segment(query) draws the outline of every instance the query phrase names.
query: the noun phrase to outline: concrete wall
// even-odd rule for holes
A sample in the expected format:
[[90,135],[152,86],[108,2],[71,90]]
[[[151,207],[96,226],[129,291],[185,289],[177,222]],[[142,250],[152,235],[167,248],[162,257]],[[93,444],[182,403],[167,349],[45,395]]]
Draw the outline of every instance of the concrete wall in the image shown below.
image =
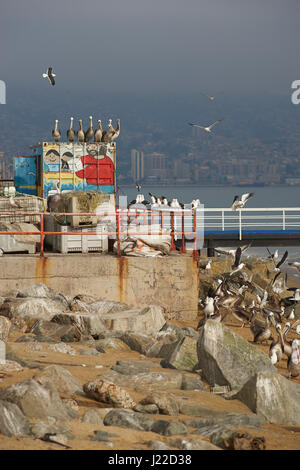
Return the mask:
[[42,282],[57,291],[68,295],[87,294],[108,300],[121,301],[133,306],[138,306],[151,303],[165,307],[166,318],[173,318],[188,321],[196,319],[198,307],[198,282],[197,265],[190,256],[175,254],[165,258],[118,258],[112,255],[92,254],[70,254],[66,255],[56,254],[50,254],[43,258],[33,255],[6,255],[0,258],[0,295],[3,296],[16,289],[36,283]]

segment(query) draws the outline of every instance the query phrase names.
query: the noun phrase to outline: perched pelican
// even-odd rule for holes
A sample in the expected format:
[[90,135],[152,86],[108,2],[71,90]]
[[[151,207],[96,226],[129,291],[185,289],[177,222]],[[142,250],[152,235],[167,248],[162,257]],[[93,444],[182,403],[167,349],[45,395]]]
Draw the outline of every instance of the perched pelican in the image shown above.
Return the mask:
[[261,343],[264,341],[266,341],[271,338],[272,333],[270,327],[270,320],[273,324],[274,320],[274,316],[272,312],[268,315],[268,316],[266,320],[266,325],[260,329],[258,329],[256,333],[254,335],[254,343]]
[[90,123],[89,127],[85,133],[85,142],[88,142],[94,135],[94,131],[92,121],[92,116],[89,116],[89,119]]
[[276,324],[275,328],[277,333],[277,340],[273,339],[269,349],[269,356],[271,360],[271,361],[274,365],[277,361],[279,363],[282,357],[283,353],[283,348],[282,343],[280,338],[281,326],[280,324]]
[[102,140],[102,142],[107,142],[105,143],[111,142],[116,139],[119,135],[120,131],[120,119],[117,119],[117,126],[116,130],[112,125],[112,119],[109,119],[107,130],[103,131]]
[[245,204],[248,200],[249,199],[254,196],[254,193],[246,193],[242,195],[240,201],[238,195],[235,196],[232,205],[232,210],[236,210],[244,207]]
[[73,117],[71,117],[70,120],[70,126],[67,132],[67,137],[69,142],[73,142],[75,139],[75,131],[73,129]]
[[294,377],[298,377],[300,374],[300,361],[299,344],[299,340],[295,339],[294,339],[291,346],[291,354],[287,362],[287,366],[289,373],[289,378]]
[[52,135],[55,141],[55,142],[59,142],[59,141],[61,137],[61,133],[59,129],[58,128],[58,120],[55,120],[55,126],[53,132],[52,130]]
[[57,180],[56,185],[57,192],[58,193],[49,195],[47,199],[47,212],[49,212],[56,211],[59,207],[62,197],[60,186],[60,182],[58,181]]
[[97,142],[101,142],[102,136],[103,131],[102,126],[101,120],[98,120],[98,124],[99,128],[95,130],[94,137],[94,141]]
[[197,125],[199,124],[187,123],[193,127],[197,127],[203,129],[205,132],[210,133],[211,133],[211,129],[217,124],[223,120],[218,120],[216,121],[210,125],[206,127],[205,126]]
[[57,75],[52,72],[52,67],[49,67],[47,71],[47,73],[44,73],[42,74],[43,78],[48,78],[50,83],[54,86],[55,85],[55,81],[54,77]]
[[78,141],[80,142],[84,142],[85,138],[85,136],[82,125],[82,121],[83,120],[79,119],[79,127],[80,127],[78,131],[77,132]]
[[200,93],[210,101],[211,101],[211,102],[215,100],[215,98],[220,94],[224,92],[219,92],[214,95],[216,96],[210,96],[205,93],[201,92]]

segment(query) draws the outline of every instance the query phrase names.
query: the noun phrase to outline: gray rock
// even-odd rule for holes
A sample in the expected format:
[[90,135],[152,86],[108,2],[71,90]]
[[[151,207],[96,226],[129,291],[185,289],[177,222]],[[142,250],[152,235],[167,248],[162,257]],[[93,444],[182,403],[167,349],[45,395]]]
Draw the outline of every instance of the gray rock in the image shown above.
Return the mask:
[[54,386],[59,393],[66,394],[75,394],[78,392],[82,392],[82,386],[80,382],[75,378],[73,376],[68,370],[61,367],[57,365],[51,365],[34,375],[34,379],[42,386],[50,383],[50,384]]
[[177,342],[175,347],[168,356],[165,357],[166,363],[177,369],[188,370],[192,371],[198,369],[197,341],[199,340],[195,337],[185,336]]
[[145,443],[147,446],[149,450],[170,450],[170,448],[163,442],[156,440],[152,440]]
[[79,353],[82,355],[88,355],[99,356],[97,357],[101,356],[100,352],[98,352],[96,348],[91,348],[87,350],[79,350]]
[[169,393],[159,392],[153,392],[140,401],[140,404],[144,405],[155,404],[161,414],[176,416],[179,414],[179,408],[178,399],[176,396]]
[[202,369],[202,377],[211,385],[229,385],[231,389],[240,390],[243,386],[256,372],[264,370],[272,371],[276,371],[269,358],[265,353],[255,346],[251,344],[222,324],[209,319],[201,329],[197,346],[199,364],[199,368]]
[[10,330],[12,325],[10,320],[4,316],[1,315],[0,318],[0,341],[2,341],[6,342],[8,339]]
[[17,405],[23,413],[26,416],[30,418],[39,418],[44,419],[50,416],[63,420],[77,417],[76,413],[72,411],[69,407],[65,406],[55,389],[50,389],[42,386],[33,379],[28,379],[22,382],[14,384],[6,388],[0,389],[0,399],[8,401]]
[[55,343],[48,346],[48,349],[53,351],[65,354],[76,355],[76,352],[74,348],[64,342],[58,342],[60,343]]
[[92,441],[104,442],[108,442],[110,439],[115,437],[116,438],[120,437],[119,435],[100,430],[95,430],[93,436],[89,436]]
[[9,318],[20,318],[26,321],[32,321],[40,319],[48,320],[50,321],[57,313],[62,312],[65,308],[64,304],[58,300],[51,299],[46,297],[45,298],[35,297],[37,298],[29,297],[24,298],[18,298],[5,301],[0,307],[0,315],[3,315]]
[[0,433],[9,437],[16,435],[21,435],[30,434],[29,422],[17,405],[4,400],[0,400]]
[[27,287],[25,287],[19,290],[18,291],[16,295],[17,298],[25,298],[29,297],[36,298],[51,298],[55,296],[56,296],[56,292],[53,289],[42,283],[38,283]]
[[254,414],[240,414],[232,413],[220,412],[219,416],[211,417],[207,419],[195,420],[186,420],[185,423],[186,425],[197,428],[197,433],[201,434],[205,436],[210,436],[214,429],[214,427],[223,427],[227,425],[238,427],[248,427],[257,429],[261,429],[262,419],[261,421],[260,417]]
[[170,443],[172,446],[177,448],[181,450],[221,450],[221,448],[206,441],[200,439],[190,438],[176,438],[175,440],[171,440]]
[[96,343],[96,349],[100,352],[106,352],[107,349],[112,349],[118,351],[130,351],[130,347],[118,337],[113,337],[109,338],[106,338],[101,340],[97,340]]
[[64,325],[58,324],[52,321],[42,320],[38,320],[32,327],[29,332],[34,334],[38,337],[45,337],[60,341],[63,336],[68,335],[72,337],[72,341],[79,341],[81,337],[79,330],[75,326],[70,324],[68,325]]
[[168,390],[173,388],[180,389],[182,384],[182,374],[178,373],[156,372],[150,372],[146,373],[141,373],[134,375],[125,375],[117,373],[113,373],[109,374],[101,375],[101,378],[108,380],[118,385],[125,387],[132,387],[138,391],[151,390],[162,390],[160,391]]
[[117,361],[116,365],[111,366],[111,369],[121,374],[126,375],[135,375],[139,373],[145,373],[149,372],[149,367],[146,367],[141,363],[126,361]]
[[97,409],[89,409],[89,410],[85,412],[81,419],[84,423],[85,422],[97,425],[103,425],[103,419],[99,413]]
[[187,434],[188,432],[187,428],[183,423],[179,422],[171,421],[171,422],[163,420],[158,420],[156,421],[155,421],[151,428],[151,431],[166,436],[171,436],[179,434]]
[[48,433],[51,434],[63,434],[69,439],[73,437],[69,427],[68,422],[55,419],[55,418],[50,417],[42,421],[40,421],[31,426],[31,432],[35,437],[40,439],[44,437],[44,435]]
[[208,418],[220,417],[224,417],[224,412],[220,411],[212,410],[208,408],[201,405],[201,402],[196,402],[189,400],[183,400],[179,401],[178,401],[180,413],[184,415],[199,417]]
[[147,335],[142,333],[137,333],[129,331],[126,331],[121,337],[121,339],[131,350],[139,352],[140,354],[147,355],[147,353],[150,349],[155,343],[155,340]]
[[104,425],[109,426],[117,426],[143,431],[150,431],[153,425],[154,421],[150,418],[147,417],[140,413],[127,410],[116,410],[111,411],[105,415],[104,421]]
[[140,404],[138,404],[133,407],[133,411],[146,414],[157,414],[159,413],[159,409],[157,405],[155,404],[144,404],[146,405]]
[[300,425],[300,385],[287,379],[278,373],[266,372],[259,372],[248,381],[244,386],[233,398],[237,398],[247,405],[249,408],[261,418],[271,423],[275,423],[289,425]]
[[124,310],[117,312],[103,313],[103,319],[108,330],[121,330],[125,331],[127,330],[139,333],[144,333],[146,330],[149,335],[158,332],[165,322],[162,307],[155,305],[150,305],[141,309],[136,309]]
[[205,391],[206,390],[204,385],[200,377],[198,376],[193,376],[186,374],[182,374],[182,384],[181,389],[184,390],[201,390]]
[[82,335],[97,335],[101,332],[106,329],[105,325],[102,318],[102,315],[97,313],[80,311],[80,312],[63,313],[63,312],[56,314],[58,315],[53,316],[52,321],[58,324],[63,325],[75,325]]
[[102,315],[119,312],[127,310],[129,310],[129,306],[126,304],[122,302],[111,301],[101,300],[97,300],[89,303],[90,312],[91,311],[97,314]]

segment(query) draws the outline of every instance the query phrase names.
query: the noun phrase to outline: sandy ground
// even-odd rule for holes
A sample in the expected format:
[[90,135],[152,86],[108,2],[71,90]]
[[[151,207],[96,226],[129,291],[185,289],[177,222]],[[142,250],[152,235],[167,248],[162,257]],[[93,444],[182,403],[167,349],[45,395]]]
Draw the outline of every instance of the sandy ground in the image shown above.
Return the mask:
[[[73,355],[59,353],[47,350],[48,343],[41,343],[44,351],[31,351],[28,347],[30,343],[17,343],[13,342],[24,333],[14,331],[11,335],[9,343],[14,345],[14,351],[26,361],[43,366],[54,364],[60,365],[68,370],[83,384],[88,381],[95,380],[99,374],[109,371],[110,366],[114,365],[117,360],[129,361],[133,360],[158,362],[158,369],[152,367],[152,371],[159,370],[160,358],[147,358],[134,351],[117,351],[110,349],[99,357],[90,355]],[[146,450],[145,441],[158,440],[168,443],[174,438],[166,437],[150,432],[144,432],[112,426],[101,426],[83,422],[79,419],[70,420],[70,428],[74,437],[68,441],[68,445],[74,450]],[[248,429],[243,431],[249,432],[253,436],[264,436],[267,450],[295,450],[300,448],[300,427],[269,424],[264,424],[261,430]],[[237,400],[230,401],[209,392],[209,386],[206,391],[170,390],[170,392],[182,397],[186,397],[212,410],[241,413],[251,413],[247,406]],[[61,446],[29,437],[7,437],[0,434],[0,450],[64,450]],[[37,369],[24,368],[21,372],[12,372],[0,381],[0,389],[34,376]],[[83,396],[60,396],[64,398],[74,398],[79,406],[78,413],[82,416],[89,408],[102,407],[98,402]],[[101,429],[119,436],[110,440],[113,444],[113,449],[103,442],[95,442],[89,439],[95,429]],[[248,327],[241,328],[237,321],[228,316],[224,324],[247,340],[252,341],[252,336]],[[193,417],[181,415],[177,417],[157,415],[148,415],[154,419],[180,420],[191,419]],[[141,399],[148,393],[139,393],[129,388],[124,387],[136,402]],[[286,359],[283,359],[278,367],[280,373],[287,377]],[[181,327],[188,326],[196,327],[198,322],[179,322],[173,321]],[[75,350],[90,348],[79,343],[70,343]],[[296,333],[292,331],[288,334],[288,339],[296,338]],[[256,345],[267,353],[268,345]],[[103,365],[102,369],[96,369],[95,365]],[[300,383],[300,376],[292,381]],[[173,370],[163,369],[171,374]],[[189,428],[191,433],[195,428]],[[193,436],[201,439],[200,435]]]

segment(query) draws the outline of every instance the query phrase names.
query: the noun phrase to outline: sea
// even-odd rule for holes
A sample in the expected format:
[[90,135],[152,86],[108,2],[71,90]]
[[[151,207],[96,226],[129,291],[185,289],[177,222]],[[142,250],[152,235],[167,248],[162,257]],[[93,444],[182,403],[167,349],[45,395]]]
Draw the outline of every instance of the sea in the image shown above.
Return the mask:
[[[253,208],[300,208],[300,186],[274,186],[260,186],[256,187],[250,186],[205,186],[187,185],[183,186],[177,185],[142,185],[141,192],[144,196],[146,200],[150,200],[149,192],[157,196],[163,195],[169,200],[176,198],[181,202],[186,204],[190,203],[193,199],[200,199],[201,203],[207,208],[230,208],[234,199],[235,195],[240,195],[251,192],[255,195],[247,201],[246,207]],[[288,261],[300,261],[300,246],[298,247],[272,247],[268,249],[273,252],[278,248],[280,257],[287,248],[289,253]],[[135,184],[122,186],[120,182],[118,195],[127,195],[128,201],[129,202],[135,199],[138,193]],[[267,259],[268,255],[267,247],[256,247],[248,249],[247,253],[251,256],[255,256]],[[295,268],[290,268],[286,262],[284,270],[291,274],[295,273]]]

